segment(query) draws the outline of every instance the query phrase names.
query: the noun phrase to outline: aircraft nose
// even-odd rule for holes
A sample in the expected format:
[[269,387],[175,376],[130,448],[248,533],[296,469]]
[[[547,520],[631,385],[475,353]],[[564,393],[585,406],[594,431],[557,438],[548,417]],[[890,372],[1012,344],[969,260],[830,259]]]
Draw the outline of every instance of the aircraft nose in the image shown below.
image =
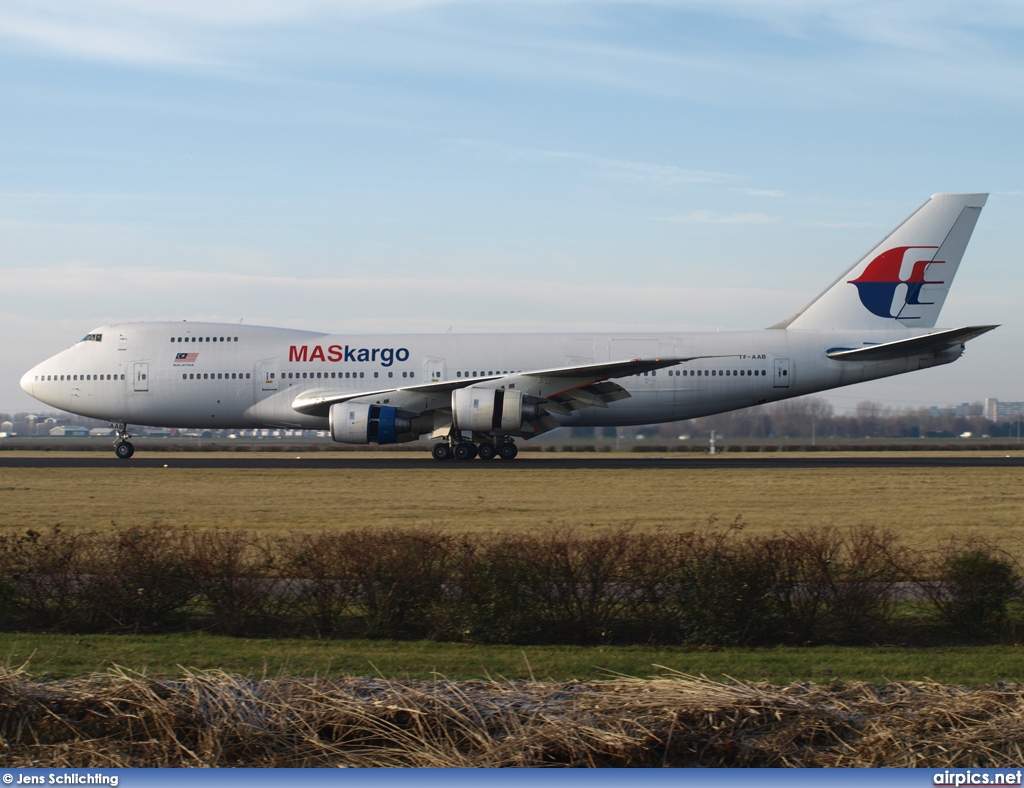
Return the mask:
[[33,386],[35,377],[34,368],[23,375],[20,381],[20,386],[24,391],[30,395],[33,395]]

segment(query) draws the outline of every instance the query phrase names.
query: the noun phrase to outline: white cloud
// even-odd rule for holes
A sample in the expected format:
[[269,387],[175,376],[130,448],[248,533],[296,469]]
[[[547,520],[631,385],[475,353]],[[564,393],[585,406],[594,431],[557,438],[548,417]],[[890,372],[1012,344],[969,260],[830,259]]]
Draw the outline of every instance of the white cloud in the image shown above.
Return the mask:
[[[37,298],[61,305],[61,311],[95,316],[95,304],[103,302],[112,291],[132,294],[125,303],[131,319],[175,319],[217,315],[235,320],[243,315],[224,312],[225,303],[236,305],[237,312],[281,315],[281,304],[299,305],[300,311],[320,321],[322,330],[330,330],[338,324],[338,305],[343,307],[342,327],[349,331],[371,319],[423,327],[451,325],[451,314],[435,317],[432,303],[480,304],[462,312],[477,331],[486,329],[493,319],[508,321],[494,305],[493,295],[508,288],[500,270],[492,277],[452,278],[442,276],[406,277],[303,277],[215,271],[157,270],[139,267],[101,267],[78,261],[54,266],[4,269],[4,296],[23,303]],[[735,319],[742,322],[747,312],[743,305],[748,302],[791,304],[801,296],[766,289],[722,287],[698,288],[655,284],[593,284],[553,279],[536,280],[508,301],[509,314],[521,313],[527,316],[504,323],[524,330],[537,324],[536,314],[542,314],[547,327],[584,323],[616,323],[619,316],[634,323],[640,314],[647,323],[652,315],[664,316],[662,326],[678,325],[675,316],[681,303],[691,304],[686,311],[700,323],[704,304],[711,324],[720,324],[723,303],[736,304]]]
[[720,214],[705,210],[698,210],[687,213],[664,217],[657,217],[658,221],[682,224],[767,224],[776,220],[772,217],[759,213],[725,214]]
[[[890,2],[883,0],[576,0],[516,0],[500,3],[483,0],[123,0],[6,0],[0,7],[0,37],[49,54],[146,66],[210,69],[233,74],[251,70],[281,79],[280,63],[324,63],[380,73],[454,73],[548,84],[589,84],[624,91],[729,103],[741,95],[774,106],[789,102],[879,102],[878,84],[889,94],[925,87],[927,94],[991,96],[1014,102],[1024,87],[1024,70],[1007,33],[1024,29],[1024,5],[1012,0],[978,0],[969,6],[949,0]],[[694,13],[717,20],[714,47],[684,37]],[[665,36],[637,36],[638,7],[660,15],[667,30],[678,30]],[[795,41],[813,52],[791,51]],[[758,37],[758,46],[749,47],[751,33]],[[327,32],[336,45],[326,45]]]
[[745,195],[757,197],[778,198],[785,196],[785,192],[778,190],[761,189],[751,188],[735,188],[734,190]]
[[674,165],[643,162],[596,156],[586,153],[512,146],[488,140],[461,139],[453,142],[454,146],[484,156],[494,156],[532,162],[548,162],[557,161],[575,164],[594,174],[608,179],[667,185],[690,184],[720,184],[735,181],[739,176],[727,173],[685,168]]

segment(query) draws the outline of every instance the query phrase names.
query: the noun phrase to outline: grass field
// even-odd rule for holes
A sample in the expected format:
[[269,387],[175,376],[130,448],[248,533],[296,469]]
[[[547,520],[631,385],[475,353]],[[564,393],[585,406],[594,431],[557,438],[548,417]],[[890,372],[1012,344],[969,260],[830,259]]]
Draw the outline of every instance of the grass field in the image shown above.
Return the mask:
[[750,534],[828,526],[874,525],[896,529],[910,546],[932,546],[953,537],[982,536],[1020,555],[1024,541],[1024,490],[1018,470],[1006,469],[729,469],[729,458],[723,457],[721,469],[530,470],[528,454],[514,473],[500,467],[463,472],[446,467],[397,471],[383,469],[333,470],[302,469],[300,459],[295,470],[228,469],[214,472],[174,468],[174,455],[167,454],[167,468],[69,469],[6,469],[0,479],[0,526],[19,529],[61,526],[88,529],[160,523],[175,526],[286,530],[345,529],[368,527],[439,527],[459,532],[530,531],[562,526],[601,530],[629,524],[642,531],[681,531],[716,523],[722,527],[740,519]]
[[[952,537],[980,536],[1024,554],[1024,495],[1018,471],[985,469],[809,470],[784,468],[750,471],[729,468],[729,454],[720,469],[530,470],[528,453],[514,473],[500,467],[467,473],[445,467],[399,471],[373,468],[331,471],[297,469],[201,471],[174,469],[174,454],[166,454],[167,469],[127,467],[110,470],[5,470],[0,478],[0,527],[22,529],[54,526],[88,529],[159,523],[175,526],[287,530],[345,529],[367,527],[439,527],[459,532],[533,531],[568,526],[595,533],[629,524],[642,531],[677,531],[743,521],[747,534],[830,526],[876,525],[895,529],[909,546],[930,548]],[[681,672],[754,681],[923,680],[972,685],[1020,679],[1020,649],[1011,646],[949,649],[861,648],[678,650],[639,648],[503,647],[376,641],[255,641],[194,635],[132,637],[0,634],[3,657],[8,665],[28,664],[35,675],[70,676],[119,665],[166,674],[180,666],[221,669],[255,675],[330,673],[420,678],[441,674],[453,679],[489,676],[567,680],[619,673],[645,677],[662,665]]]
[[949,684],[977,686],[1024,679],[1021,646],[994,646],[907,649],[894,646],[740,649],[696,649],[644,647],[494,646],[424,642],[349,640],[257,640],[189,634],[139,636],[121,635],[92,635],[88,636],[0,633],[0,654],[6,667],[24,666],[39,678],[61,678],[108,670],[115,666],[156,675],[172,675],[184,669],[217,669],[248,676],[381,676],[396,679],[426,679],[442,677],[452,680],[493,678],[561,681],[606,679],[619,675],[647,677],[670,670],[689,675],[703,675],[715,680],[768,681],[779,685],[801,680],[819,683],[860,680],[878,683],[929,680]]

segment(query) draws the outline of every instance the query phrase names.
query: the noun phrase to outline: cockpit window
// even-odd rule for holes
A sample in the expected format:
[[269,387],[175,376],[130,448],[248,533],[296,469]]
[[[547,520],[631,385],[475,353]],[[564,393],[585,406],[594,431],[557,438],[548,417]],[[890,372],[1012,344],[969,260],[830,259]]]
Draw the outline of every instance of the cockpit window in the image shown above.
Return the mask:
[[97,333],[88,334],[83,337],[81,341],[94,341],[98,342],[102,341],[102,334]]

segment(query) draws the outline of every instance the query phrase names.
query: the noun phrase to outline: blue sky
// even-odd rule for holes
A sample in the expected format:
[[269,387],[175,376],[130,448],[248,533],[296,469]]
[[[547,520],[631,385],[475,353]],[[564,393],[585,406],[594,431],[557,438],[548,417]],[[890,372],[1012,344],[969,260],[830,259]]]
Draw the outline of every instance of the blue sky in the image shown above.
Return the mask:
[[1024,202],[1024,4],[1008,0],[900,2],[868,0],[662,0],[658,2],[423,0],[6,0],[0,8],[0,332],[0,411],[35,408],[16,383],[26,369],[106,322],[149,319],[213,319],[336,331],[727,330],[768,326],[795,311],[928,197],[939,190],[992,192],[939,323],[1002,323],[952,366],[836,392],[840,409],[871,398],[899,407],[984,399],[1024,400],[1019,316],[1024,313],[1024,271],[1019,263]]

